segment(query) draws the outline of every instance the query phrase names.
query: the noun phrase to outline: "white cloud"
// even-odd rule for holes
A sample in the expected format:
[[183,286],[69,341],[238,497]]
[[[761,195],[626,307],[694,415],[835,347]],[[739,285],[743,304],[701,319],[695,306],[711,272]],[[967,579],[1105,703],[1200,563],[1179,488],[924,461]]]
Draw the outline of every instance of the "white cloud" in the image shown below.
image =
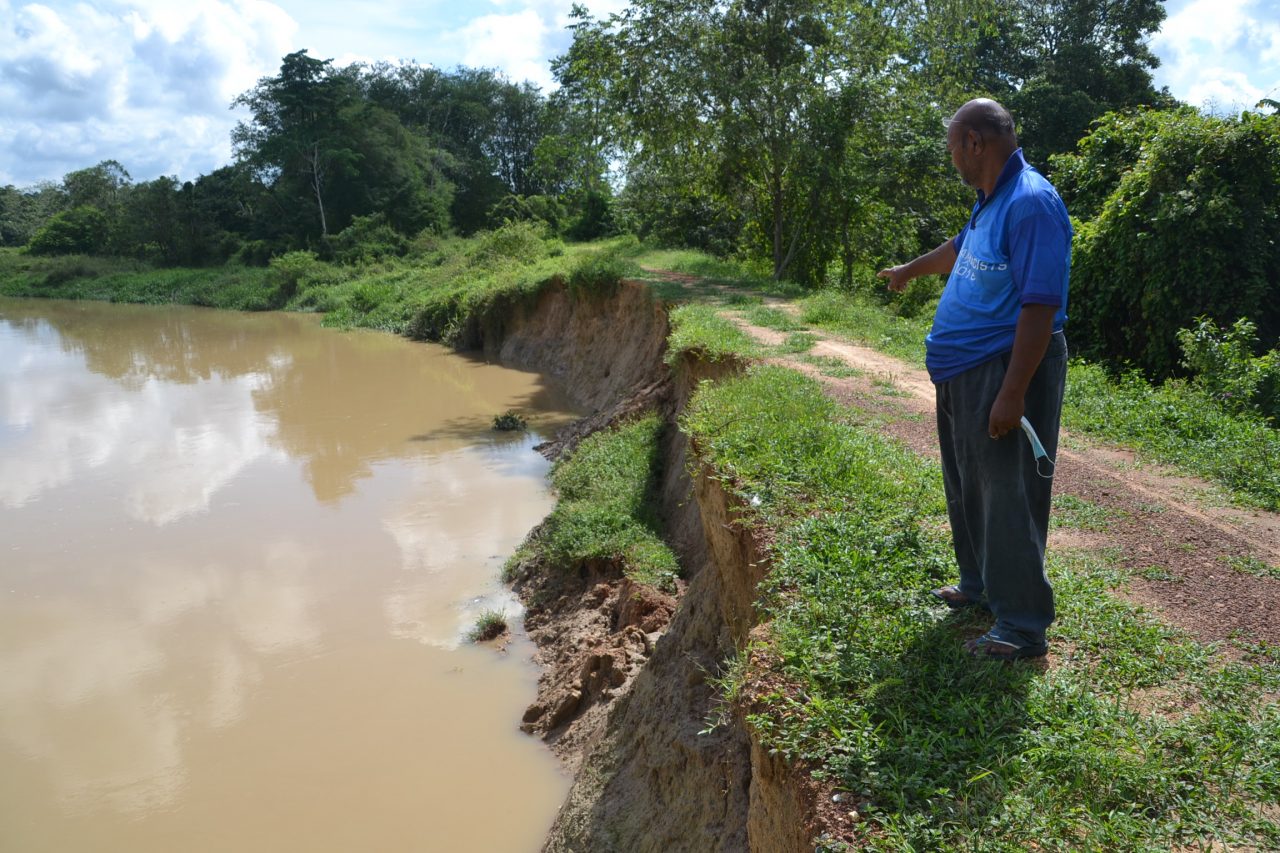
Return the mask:
[[548,23],[537,10],[529,8],[516,13],[505,15],[485,15],[472,20],[456,34],[464,46],[462,62],[467,65],[500,69],[515,80],[529,80],[545,89],[554,83],[546,57],[547,49],[545,43],[552,30]]
[[1191,0],[1183,3],[1170,3],[1169,16],[1159,32],[1152,38],[1152,47],[1164,62],[1156,74],[1157,83],[1168,86],[1174,95],[1197,106],[1209,106],[1220,111],[1233,111],[1254,106],[1260,98],[1274,95],[1280,87],[1280,21],[1275,0]]
[[28,184],[109,158],[119,160],[136,176],[145,180],[167,172],[190,178],[224,163],[230,155],[229,134],[236,117],[227,109],[234,96],[277,67],[281,56],[289,50],[298,25],[277,6],[257,0],[194,0],[180,4],[148,0],[14,5],[0,0],[0,113],[7,117],[0,135],[0,183]]
[[[572,0],[481,0],[466,4],[437,0],[387,0],[352,13],[350,5],[328,0],[95,0],[46,0],[41,4],[0,0],[0,169],[0,184],[28,185],[109,159],[119,160],[137,181],[172,173],[188,180],[227,163],[231,156],[229,136],[237,116],[228,109],[231,100],[262,77],[275,73],[284,54],[306,47],[315,58],[333,58],[336,64],[401,60],[448,69],[460,64],[498,69],[514,80],[530,80],[547,91],[555,87],[549,61],[569,47]],[[627,8],[628,0],[590,0],[585,5],[599,19]]]

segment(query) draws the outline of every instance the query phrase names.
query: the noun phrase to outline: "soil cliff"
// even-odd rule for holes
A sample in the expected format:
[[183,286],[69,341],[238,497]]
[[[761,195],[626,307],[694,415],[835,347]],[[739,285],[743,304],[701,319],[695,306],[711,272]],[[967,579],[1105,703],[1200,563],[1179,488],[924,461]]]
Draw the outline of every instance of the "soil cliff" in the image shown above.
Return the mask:
[[638,410],[657,409],[665,420],[661,490],[665,536],[680,558],[684,577],[678,598],[629,582],[618,567],[601,562],[573,567],[543,567],[531,561],[516,568],[515,585],[528,606],[527,626],[544,668],[538,699],[525,714],[524,729],[545,739],[575,774],[575,782],[545,842],[546,851],[795,851],[811,849],[807,799],[790,770],[755,743],[742,717],[724,708],[714,680],[745,647],[756,624],[754,592],[767,567],[753,532],[737,522],[736,499],[703,471],[676,422],[697,384],[737,372],[739,364],[705,362],[687,355],[672,368],[663,362],[668,332],[666,309],[643,285],[624,282],[610,297],[578,297],[565,286],[548,286],[536,301],[483,324],[482,345],[487,354],[558,377],[592,414],[547,451],[561,452],[585,434]]

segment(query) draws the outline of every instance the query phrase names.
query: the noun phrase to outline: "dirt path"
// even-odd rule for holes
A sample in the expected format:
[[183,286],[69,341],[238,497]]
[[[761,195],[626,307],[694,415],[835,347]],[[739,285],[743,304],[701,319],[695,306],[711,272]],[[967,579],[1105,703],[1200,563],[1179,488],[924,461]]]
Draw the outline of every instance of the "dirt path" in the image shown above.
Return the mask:
[[[1280,580],[1264,575],[1280,566],[1280,515],[1222,505],[1218,490],[1208,483],[1149,465],[1138,466],[1131,451],[1104,446],[1064,431],[1056,471],[1055,504],[1065,504],[1067,495],[1091,514],[1083,528],[1059,526],[1051,533],[1050,548],[1079,548],[1113,553],[1132,574],[1126,595],[1202,641],[1246,645],[1262,642],[1280,649]],[[920,454],[938,457],[934,409],[934,388],[925,371],[869,348],[816,333],[819,339],[809,354],[838,360],[859,373],[853,377],[835,378],[792,355],[773,359],[817,378],[837,400],[854,403],[885,417],[885,429]],[[777,346],[787,334],[753,325],[731,313],[738,326],[762,344]],[[771,299],[770,305],[794,313],[795,305]],[[692,283],[692,277],[661,273],[667,280]]]

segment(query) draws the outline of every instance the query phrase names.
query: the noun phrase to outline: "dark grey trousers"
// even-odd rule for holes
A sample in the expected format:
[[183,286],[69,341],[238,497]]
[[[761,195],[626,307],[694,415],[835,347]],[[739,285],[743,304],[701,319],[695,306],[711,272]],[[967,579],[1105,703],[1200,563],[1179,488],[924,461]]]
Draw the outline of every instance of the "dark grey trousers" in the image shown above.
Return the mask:
[[[1055,619],[1053,591],[1045,570],[1044,559],[1051,502],[1052,481],[1039,475],[1030,444],[1019,427],[997,440],[989,438],[989,412],[1005,377],[1010,355],[991,360],[936,386],[937,418],[947,503],[962,593],[972,598],[985,598],[995,618],[995,630],[998,636],[1020,644],[1045,643],[1045,630]],[[1025,415],[1038,434],[1050,458],[1056,460],[1059,427],[1067,364],[1066,336],[1059,332],[1053,334],[1047,351],[1028,388],[1025,399]],[[1051,474],[1051,468],[1042,461],[1041,472]]]

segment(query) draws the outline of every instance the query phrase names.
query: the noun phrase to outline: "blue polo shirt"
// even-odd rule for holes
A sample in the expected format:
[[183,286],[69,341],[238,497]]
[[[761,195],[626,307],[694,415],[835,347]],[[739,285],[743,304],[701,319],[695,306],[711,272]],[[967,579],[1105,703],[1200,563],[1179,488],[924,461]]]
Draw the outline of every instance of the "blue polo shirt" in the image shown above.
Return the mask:
[[989,198],[980,189],[967,226],[952,240],[958,256],[938,304],[931,331],[926,338],[926,365],[934,383],[944,382],[976,366],[1011,351],[1021,306],[1032,304],[1058,306],[1053,331],[1061,331],[1066,320],[1072,230],[1067,211],[1053,186],[1025,161],[1020,148],[1009,157]]

